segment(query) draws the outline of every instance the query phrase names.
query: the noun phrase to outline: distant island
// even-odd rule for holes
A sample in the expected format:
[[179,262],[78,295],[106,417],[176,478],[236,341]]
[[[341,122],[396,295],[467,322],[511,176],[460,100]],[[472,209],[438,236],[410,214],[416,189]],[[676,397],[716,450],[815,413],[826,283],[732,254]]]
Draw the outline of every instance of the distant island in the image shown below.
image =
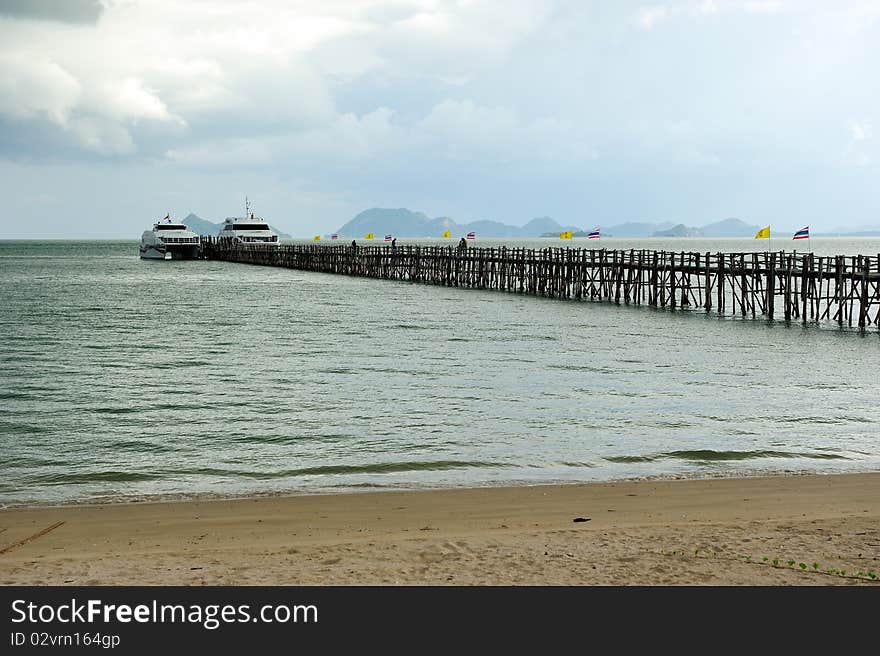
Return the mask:
[[[447,230],[452,238],[460,238],[473,231],[480,238],[558,238],[560,233],[570,231],[575,238],[585,238],[593,228],[600,227],[602,237],[660,238],[752,238],[762,226],[748,223],[737,218],[729,218],[699,226],[689,226],[681,223],[665,222],[627,222],[611,225],[598,223],[585,226],[563,225],[547,216],[533,218],[521,227],[490,220],[478,220],[460,224],[448,216],[432,218],[424,213],[404,208],[372,208],[362,211],[335,231],[340,239],[361,239],[368,233],[373,233],[379,241],[387,234],[400,238],[440,238]],[[213,223],[191,212],[182,222],[200,235],[218,235],[223,222]],[[858,237],[863,236],[880,236],[880,228],[866,227],[857,230],[845,231],[811,231],[813,236],[821,237],[838,236]],[[282,240],[295,238],[272,226]],[[784,236],[782,232],[774,231],[774,235]]]
[[[479,237],[492,238],[516,237],[521,238],[558,237],[561,232],[571,231],[573,237],[586,237],[593,226],[583,227],[561,224],[547,216],[534,218],[520,227],[489,220],[481,220],[459,224],[449,217],[431,218],[424,213],[402,208],[373,208],[360,213],[336,231],[342,237],[358,237],[370,232],[377,235],[392,234],[398,237],[422,238],[429,237],[441,237],[447,229],[453,236],[460,237],[473,230]],[[600,226],[604,237],[752,237],[762,226],[752,225],[735,218],[729,218],[697,228],[666,222],[631,222],[608,226]]]
[[[631,237],[682,238],[694,237],[711,238],[731,238],[754,237],[760,226],[747,223],[735,218],[729,218],[724,220],[697,227],[680,224],[673,225],[669,223],[629,223],[614,225],[601,229],[602,235],[606,237]],[[586,236],[587,233],[574,233],[573,237]],[[556,234],[548,233],[540,236],[547,237],[557,236]]]
[[420,238],[441,237],[447,229],[452,236],[459,237],[473,231],[480,237],[500,238],[509,237],[536,237],[548,231],[560,232],[567,229],[578,230],[575,226],[563,227],[549,217],[534,218],[524,225],[520,227],[489,220],[480,220],[459,224],[449,217],[430,218],[426,214],[404,208],[391,209],[381,208],[373,208],[361,212],[335,232],[342,237],[360,237],[370,232],[379,235],[392,234],[398,237]]

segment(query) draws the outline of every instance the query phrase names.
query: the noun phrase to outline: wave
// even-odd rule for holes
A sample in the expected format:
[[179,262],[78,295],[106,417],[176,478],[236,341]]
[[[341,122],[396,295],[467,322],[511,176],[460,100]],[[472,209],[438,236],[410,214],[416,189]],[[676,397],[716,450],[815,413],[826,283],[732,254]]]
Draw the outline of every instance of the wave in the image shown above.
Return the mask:
[[159,479],[156,474],[150,473],[116,471],[96,471],[70,474],[56,473],[40,475],[31,477],[31,482],[48,485],[69,485],[108,482],[122,483],[150,481]]
[[329,465],[274,471],[253,471],[211,468],[201,468],[169,471],[164,473],[182,475],[211,475],[264,480],[305,476],[397,473],[415,471],[438,471],[473,468],[495,468],[516,466],[503,462],[438,460],[436,461],[400,461],[346,465]]
[[838,454],[807,452],[792,452],[769,450],[745,451],[719,451],[708,449],[701,450],[685,450],[665,452],[659,454],[626,456],[608,456],[604,458],[606,461],[618,463],[628,463],[651,462],[667,459],[702,462],[731,461],[740,461],[754,459],[775,458],[798,459],[802,458],[826,460],[849,460],[849,458]]

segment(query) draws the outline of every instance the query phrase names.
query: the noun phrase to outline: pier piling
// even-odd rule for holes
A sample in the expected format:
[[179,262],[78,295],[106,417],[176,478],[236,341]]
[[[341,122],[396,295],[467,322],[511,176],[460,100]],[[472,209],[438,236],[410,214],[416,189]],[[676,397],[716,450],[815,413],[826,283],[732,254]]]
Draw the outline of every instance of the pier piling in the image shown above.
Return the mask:
[[503,291],[562,299],[584,299],[663,308],[756,317],[774,320],[778,308],[786,323],[800,319],[802,324],[830,321],[852,326],[855,317],[859,328],[880,327],[880,256],[827,257],[783,252],[712,253],[564,248],[528,249],[406,245],[353,246],[347,245],[287,244],[277,245],[237,244],[215,237],[202,237],[200,257],[205,259],[455,287]]

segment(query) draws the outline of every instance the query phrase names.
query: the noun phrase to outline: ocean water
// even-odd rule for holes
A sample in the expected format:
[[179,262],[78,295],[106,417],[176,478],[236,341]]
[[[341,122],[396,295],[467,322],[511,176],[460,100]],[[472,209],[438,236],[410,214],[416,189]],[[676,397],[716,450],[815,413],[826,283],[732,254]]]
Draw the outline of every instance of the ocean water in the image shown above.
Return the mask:
[[[586,301],[567,301],[205,261],[140,261],[136,242],[0,242],[0,329],[0,503],[7,505],[327,492],[372,489],[535,484],[654,477],[698,477],[880,471],[880,337],[876,332],[747,320]],[[606,240],[601,247],[707,251],[755,250],[754,240]],[[877,254],[880,239],[812,239],[817,254]],[[586,240],[482,241],[481,245],[586,246]]]

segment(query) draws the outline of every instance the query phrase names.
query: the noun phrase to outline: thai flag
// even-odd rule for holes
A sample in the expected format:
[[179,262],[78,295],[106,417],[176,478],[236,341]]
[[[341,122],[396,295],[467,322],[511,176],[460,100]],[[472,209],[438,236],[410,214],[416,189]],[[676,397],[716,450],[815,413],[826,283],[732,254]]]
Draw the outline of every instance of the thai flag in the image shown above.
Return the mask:
[[390,235],[385,235],[384,240],[385,242],[389,242],[393,239],[392,235],[388,234]]
[[337,240],[338,238],[338,234],[334,234],[336,233],[332,234],[331,235],[331,240]]
[[599,228],[596,228],[596,229],[588,233],[588,239],[596,239],[600,238],[600,232]]
[[467,240],[475,240],[475,232],[473,231],[469,232],[468,232],[466,236]]
[[809,226],[806,226],[794,233],[793,239],[797,240],[800,239],[809,239]]

